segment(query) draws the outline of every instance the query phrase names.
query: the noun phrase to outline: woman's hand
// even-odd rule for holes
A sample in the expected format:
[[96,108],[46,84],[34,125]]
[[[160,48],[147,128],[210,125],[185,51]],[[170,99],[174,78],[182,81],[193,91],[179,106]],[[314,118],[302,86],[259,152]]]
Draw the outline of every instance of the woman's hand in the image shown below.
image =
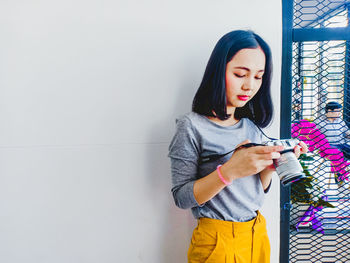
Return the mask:
[[304,154],[308,152],[308,148],[306,144],[302,141],[300,141],[298,145],[294,147],[294,153],[297,158],[299,158],[301,154]]
[[[256,174],[262,171],[267,167],[273,165],[273,159],[281,157],[279,151],[283,150],[284,146],[255,146],[248,148],[238,147],[251,141],[245,140],[239,145],[237,147],[231,158],[220,168],[221,174],[219,175],[217,170],[206,176],[195,181],[193,188],[194,196],[198,204],[203,204],[219,193],[227,185],[221,180],[220,176],[224,177],[225,181],[230,182],[236,179]],[[269,183],[268,177],[263,177],[262,184],[265,190],[266,184]]]
[[[302,141],[300,141],[294,148],[294,153],[297,159],[298,158],[299,158],[301,154],[304,154],[308,152],[308,148],[306,144]],[[269,171],[275,171],[275,168],[273,164],[269,166],[264,170]]]
[[228,162],[225,163],[221,168],[222,173],[225,178],[229,181],[259,173],[266,168],[273,166],[273,159],[277,159],[280,158],[280,152],[285,148],[282,146],[256,146],[248,148],[240,148],[238,147],[251,141],[246,140],[237,146],[238,149],[234,153]]

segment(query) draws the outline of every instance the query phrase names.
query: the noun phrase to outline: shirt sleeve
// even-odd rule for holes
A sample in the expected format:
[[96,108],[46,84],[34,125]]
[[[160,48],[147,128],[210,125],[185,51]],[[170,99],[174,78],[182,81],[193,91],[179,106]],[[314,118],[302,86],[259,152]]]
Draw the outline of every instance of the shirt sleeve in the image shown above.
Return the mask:
[[176,132],[169,146],[169,155],[171,162],[172,190],[173,197],[176,205],[183,209],[191,208],[199,205],[195,199],[193,191],[193,187],[197,177],[197,170],[199,154],[199,146],[192,128],[191,122],[188,118],[184,117],[176,121]]

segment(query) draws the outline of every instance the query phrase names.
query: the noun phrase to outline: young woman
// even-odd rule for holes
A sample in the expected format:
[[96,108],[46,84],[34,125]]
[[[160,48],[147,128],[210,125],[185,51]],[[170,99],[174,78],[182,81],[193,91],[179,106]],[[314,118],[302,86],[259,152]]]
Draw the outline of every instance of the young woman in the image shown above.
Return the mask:
[[[193,232],[191,243],[188,252],[188,262],[194,263],[213,262],[236,262],[241,263],[254,262],[259,263],[270,262],[270,247],[264,218],[259,211],[263,203],[264,195],[270,184],[274,158],[279,158],[283,146],[265,146],[241,147],[249,142],[259,143],[264,139],[258,127],[266,127],[271,121],[273,111],[270,92],[272,65],[270,48],[264,40],[253,32],[238,30],[224,35],[217,43],[211,55],[199,88],[194,98],[191,112],[177,119],[177,129],[169,148],[169,156],[171,160],[172,180],[172,193],[177,206],[184,209],[191,208],[194,216],[198,221],[198,226]],[[307,151],[305,144],[295,149],[296,156]]]

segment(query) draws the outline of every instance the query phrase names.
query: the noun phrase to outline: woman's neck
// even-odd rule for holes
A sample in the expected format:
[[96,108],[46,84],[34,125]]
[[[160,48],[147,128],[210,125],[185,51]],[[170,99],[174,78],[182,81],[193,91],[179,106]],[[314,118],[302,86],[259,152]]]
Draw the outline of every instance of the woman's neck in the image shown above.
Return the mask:
[[215,117],[208,117],[208,119],[217,124],[221,126],[222,126],[226,127],[235,125],[239,120],[234,118],[234,117],[233,113],[230,118],[226,120],[220,120],[219,118]]

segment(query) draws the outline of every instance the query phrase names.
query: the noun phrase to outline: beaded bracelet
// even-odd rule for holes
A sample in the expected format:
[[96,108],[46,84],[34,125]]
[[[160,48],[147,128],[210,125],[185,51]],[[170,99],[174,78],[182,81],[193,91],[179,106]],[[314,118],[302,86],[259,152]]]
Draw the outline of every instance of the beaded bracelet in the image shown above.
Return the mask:
[[218,175],[220,179],[226,186],[229,185],[230,185],[230,183],[226,181],[221,172],[221,169],[220,169],[222,165],[218,165],[216,170],[217,170]]

